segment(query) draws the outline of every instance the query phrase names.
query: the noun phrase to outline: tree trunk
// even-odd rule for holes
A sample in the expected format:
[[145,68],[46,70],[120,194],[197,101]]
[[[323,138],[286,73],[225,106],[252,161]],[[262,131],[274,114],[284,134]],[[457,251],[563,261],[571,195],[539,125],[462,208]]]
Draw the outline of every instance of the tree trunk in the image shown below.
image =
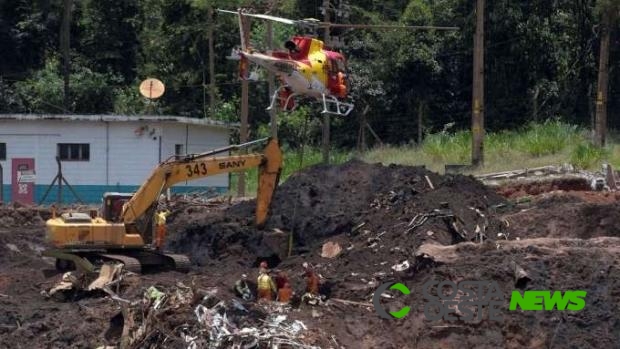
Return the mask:
[[608,85],[609,69],[608,65],[609,59],[610,31],[610,25],[613,11],[611,7],[603,10],[602,16],[601,31],[600,48],[599,65],[598,80],[595,103],[596,105],[596,118],[595,141],[597,146],[601,147],[605,146],[607,129],[607,107]]
[[63,0],[63,13],[60,34],[60,50],[62,54],[63,66],[64,94],[63,103],[64,112],[67,113],[69,109],[70,79],[70,29],[72,18],[72,6],[73,0]]

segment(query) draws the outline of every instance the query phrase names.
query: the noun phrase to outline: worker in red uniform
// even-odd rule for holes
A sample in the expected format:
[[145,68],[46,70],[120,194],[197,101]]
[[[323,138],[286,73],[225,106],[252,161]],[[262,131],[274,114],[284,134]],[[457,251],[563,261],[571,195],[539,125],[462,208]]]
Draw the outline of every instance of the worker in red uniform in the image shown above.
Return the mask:
[[275,280],[276,286],[278,290],[284,287],[285,284],[289,282],[289,280],[288,276],[285,271],[282,271],[282,270],[278,272],[275,278]]

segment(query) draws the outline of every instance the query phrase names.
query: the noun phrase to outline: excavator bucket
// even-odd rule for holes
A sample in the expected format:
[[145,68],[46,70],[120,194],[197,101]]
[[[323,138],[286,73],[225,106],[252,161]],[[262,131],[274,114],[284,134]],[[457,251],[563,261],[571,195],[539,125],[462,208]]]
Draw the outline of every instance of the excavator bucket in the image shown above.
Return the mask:
[[259,168],[259,176],[256,203],[256,224],[259,228],[263,227],[268,217],[269,209],[273,196],[275,190],[279,180],[282,164],[282,153],[276,138],[271,138],[264,150],[264,154],[265,161]]

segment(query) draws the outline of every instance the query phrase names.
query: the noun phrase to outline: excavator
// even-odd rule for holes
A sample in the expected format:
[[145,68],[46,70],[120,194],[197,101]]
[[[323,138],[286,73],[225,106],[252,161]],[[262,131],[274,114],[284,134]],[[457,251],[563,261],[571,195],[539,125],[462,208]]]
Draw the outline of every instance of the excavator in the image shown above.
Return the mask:
[[[159,164],[147,179],[135,193],[121,193],[109,192],[104,194],[101,210],[92,210],[88,213],[78,212],[66,212],[59,215],[54,214],[46,223],[46,239],[54,247],[43,252],[44,256],[56,258],[56,268],[62,271],[78,269],[84,272],[95,272],[98,267],[107,262],[119,262],[124,264],[125,269],[138,273],[148,270],[170,269],[187,272],[190,264],[188,257],[184,255],[165,253],[155,248],[152,243],[152,220],[160,198],[164,191],[175,184],[224,173],[239,172],[258,167],[258,184],[255,213],[255,224],[261,228],[267,220],[269,208],[275,189],[278,183],[282,165],[282,153],[276,138],[266,138],[242,144],[229,146],[203,153],[172,156]],[[214,156],[221,153],[240,149],[266,140],[267,144],[262,153],[254,153],[230,156]]]

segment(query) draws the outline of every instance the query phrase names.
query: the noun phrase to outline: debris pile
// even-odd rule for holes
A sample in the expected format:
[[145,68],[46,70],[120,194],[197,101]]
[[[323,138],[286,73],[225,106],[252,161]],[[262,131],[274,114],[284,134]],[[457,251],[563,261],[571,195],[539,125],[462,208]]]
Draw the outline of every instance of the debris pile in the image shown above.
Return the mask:
[[311,344],[312,339],[304,335],[307,329],[306,325],[300,320],[287,321],[287,309],[274,305],[242,304],[237,298],[227,301],[220,299],[217,288],[203,289],[189,287],[179,282],[173,287],[161,290],[151,285],[145,292],[142,299],[137,301],[117,299],[122,309],[123,326],[120,332],[120,343],[122,348],[157,348],[180,347],[191,349],[202,348],[216,349],[221,348],[252,348],[267,347],[276,349],[281,348],[319,349]]
[[[141,275],[119,271],[111,264],[109,270],[84,279],[78,274],[59,275],[49,276],[45,273],[54,267],[54,261],[40,255],[44,240],[43,220],[30,226],[23,217],[45,216],[38,208],[0,208],[0,220],[10,216],[13,225],[0,226],[0,306],[7,311],[0,313],[0,347],[38,347],[169,348],[407,348],[496,348],[615,347],[620,341],[620,326],[612,305],[620,303],[620,282],[620,207],[620,193],[588,191],[542,194],[523,204],[514,205],[472,177],[457,175],[439,176],[420,167],[382,166],[353,161],[337,166],[315,166],[293,175],[276,191],[271,218],[263,231],[253,227],[254,202],[205,201],[195,196],[169,202],[170,250],[189,254],[199,265],[186,274],[172,271]],[[426,319],[422,311],[425,305],[423,285],[428,281],[459,283],[464,280],[494,281],[508,298],[512,290],[587,290],[586,307],[579,311],[509,311],[507,298],[502,321],[489,320],[483,310],[480,322]],[[258,266],[265,260],[277,284],[286,276],[291,305],[234,297],[235,283],[246,274],[251,289],[257,289]],[[379,301],[386,311],[398,311],[407,305],[411,310],[406,318],[391,321],[380,318],[373,308],[373,294],[385,282],[402,282],[410,291],[409,295],[387,290]],[[317,302],[301,302],[308,290],[319,287]],[[76,295],[76,290],[86,297],[56,297],[62,294]],[[314,270],[316,278],[309,276],[306,270]]]
[[[196,263],[203,264],[215,260],[236,259],[241,263],[274,256],[281,260],[289,249],[293,255],[311,251],[326,238],[346,234],[355,235],[366,241],[371,248],[378,247],[381,240],[409,242],[402,246],[414,247],[429,238],[443,244],[486,239],[485,229],[502,225],[485,214],[495,206],[505,204],[505,200],[473,178],[460,175],[442,176],[420,167],[372,164],[353,160],[338,166],[317,165],[295,174],[279,187],[272,203],[271,216],[264,231],[257,230],[253,225],[254,201],[243,202],[218,213],[201,214],[194,208],[177,211],[168,246],[178,253],[189,254]],[[277,236],[274,231],[284,232]]]

